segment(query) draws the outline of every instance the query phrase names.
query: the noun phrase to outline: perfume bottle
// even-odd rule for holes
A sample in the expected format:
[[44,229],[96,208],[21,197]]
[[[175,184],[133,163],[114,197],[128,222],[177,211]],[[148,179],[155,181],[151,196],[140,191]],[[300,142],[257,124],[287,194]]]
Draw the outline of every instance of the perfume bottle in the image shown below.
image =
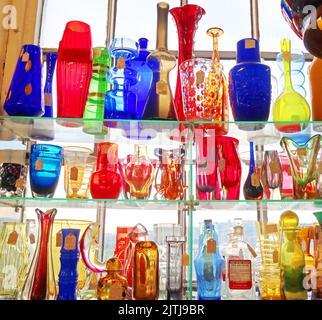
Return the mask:
[[151,90],[143,117],[144,120],[177,120],[172,93],[170,85],[169,75],[176,65],[176,57],[169,52],[167,44],[168,32],[168,23],[169,3],[161,2],[157,4],[158,15],[157,40],[157,47],[155,51],[148,56],[147,60],[149,66],[153,72],[153,81]]
[[115,258],[112,258],[107,261],[106,265],[106,269],[107,275],[99,279],[97,289],[97,300],[125,300],[127,295],[128,285],[127,279],[120,274],[122,270],[122,265],[119,259]]
[[[266,121],[269,119],[271,98],[271,71],[270,67],[261,63],[259,43],[256,39],[251,38],[239,41],[237,45],[237,65],[230,70],[229,77],[229,90],[231,105],[235,121],[243,122],[244,121]],[[259,130],[264,128],[265,124],[245,124],[239,123],[238,125],[239,129],[247,131]]]
[[223,297],[224,300],[255,300],[254,269],[254,257],[256,257],[255,251],[251,247],[249,244],[244,241],[244,229],[242,223],[242,219],[235,219],[233,235],[232,233],[229,241],[223,248],[223,255],[225,259],[225,280],[224,285],[225,287]]
[[198,294],[199,300],[220,300],[221,298],[222,274],[224,263],[219,251],[218,236],[214,226],[211,220],[205,220],[200,226],[199,242],[198,253],[194,262],[197,276],[198,290]]
[[137,300],[157,300],[159,295],[159,260],[158,247],[154,242],[150,241],[143,241],[137,243],[134,250],[133,278],[133,298]]
[[307,300],[307,292],[303,286],[303,282],[305,275],[304,271],[305,269],[305,258],[303,250],[296,240],[298,235],[299,218],[293,211],[287,211],[282,214],[280,218],[280,229],[282,234],[281,239],[284,233],[285,239],[281,251],[281,264],[283,287],[285,296],[287,300]]
[[254,149],[253,142],[250,142],[250,156],[249,173],[244,185],[244,188],[243,188],[245,200],[261,200],[263,199],[264,191],[260,180],[260,176],[258,172],[255,164]]

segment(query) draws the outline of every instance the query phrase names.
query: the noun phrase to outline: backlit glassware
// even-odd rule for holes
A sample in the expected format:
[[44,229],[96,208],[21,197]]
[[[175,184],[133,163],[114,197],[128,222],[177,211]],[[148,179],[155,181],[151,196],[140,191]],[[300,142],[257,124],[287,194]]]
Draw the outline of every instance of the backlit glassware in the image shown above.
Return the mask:
[[32,145],[31,151],[30,162],[30,181],[31,189],[33,197],[41,197],[52,198],[54,195],[58,184],[63,158],[63,150],[61,147],[52,145]]
[[17,64],[11,83],[4,106],[4,110],[8,113],[9,116],[19,116],[36,117],[44,115],[44,107],[42,103],[42,93],[41,74],[42,68],[41,59],[42,53],[40,47],[33,45],[23,45]]

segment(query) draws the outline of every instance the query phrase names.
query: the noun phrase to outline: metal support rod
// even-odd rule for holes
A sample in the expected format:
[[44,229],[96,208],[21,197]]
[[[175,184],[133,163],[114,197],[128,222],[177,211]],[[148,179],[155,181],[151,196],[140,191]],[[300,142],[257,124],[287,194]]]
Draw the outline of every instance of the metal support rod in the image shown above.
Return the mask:
[[97,209],[97,216],[96,220],[98,225],[99,225],[99,230],[98,241],[99,245],[98,247],[97,258],[98,260],[103,262],[104,261],[104,257],[105,237],[105,232],[106,212],[106,204],[104,203],[99,203]]
[[117,11],[117,0],[109,0],[108,3],[108,12],[107,27],[106,46],[107,47],[109,47],[110,42],[115,36],[116,23]]
[[258,40],[260,40],[260,36],[259,19],[259,13],[258,4],[258,0],[250,0],[251,18],[251,27],[252,37]]

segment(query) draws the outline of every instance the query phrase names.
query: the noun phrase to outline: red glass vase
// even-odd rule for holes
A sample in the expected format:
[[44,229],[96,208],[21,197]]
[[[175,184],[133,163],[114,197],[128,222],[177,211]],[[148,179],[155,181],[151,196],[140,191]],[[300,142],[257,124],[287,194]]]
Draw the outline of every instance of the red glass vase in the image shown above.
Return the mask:
[[[177,27],[179,40],[178,66],[180,66],[184,61],[192,59],[193,55],[194,39],[195,33],[198,27],[198,23],[204,14],[206,13],[204,9],[199,6],[195,5],[185,5],[185,6],[173,8],[170,11],[175,21]],[[183,109],[182,93],[181,86],[180,70],[178,67],[178,72],[176,89],[175,98],[175,107],[178,121],[186,121]]]
[[43,212],[37,208],[36,210],[39,226],[38,238],[36,250],[28,274],[28,276],[25,282],[21,295],[21,300],[54,300],[56,297],[56,289],[52,257],[52,227],[57,210],[54,209]]
[[120,195],[122,188],[122,179],[119,173],[120,168],[119,164],[118,155],[118,145],[113,143],[99,143],[98,146],[97,164],[96,171],[92,175],[90,184],[91,194],[94,199],[118,199]]
[[[78,21],[72,21],[67,23],[63,37],[60,43],[58,53],[57,76],[57,118],[82,118],[86,104],[89,90],[90,83],[92,78],[92,70],[93,56],[91,30],[88,24]],[[65,121],[59,123],[64,126],[78,126],[71,122]]]

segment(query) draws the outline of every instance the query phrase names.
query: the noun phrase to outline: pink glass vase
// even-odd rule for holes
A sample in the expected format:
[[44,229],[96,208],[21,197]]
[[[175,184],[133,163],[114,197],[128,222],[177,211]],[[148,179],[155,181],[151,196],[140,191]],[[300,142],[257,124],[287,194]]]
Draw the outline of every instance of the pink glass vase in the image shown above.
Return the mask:
[[[178,31],[179,41],[178,66],[180,66],[184,61],[192,59],[193,56],[194,38],[198,25],[198,23],[202,17],[205,13],[205,10],[199,6],[195,5],[185,5],[185,6],[173,8],[170,11],[175,21]],[[175,98],[175,107],[177,115],[177,119],[180,121],[185,121],[185,117],[183,109],[182,93],[181,84],[180,74],[180,70],[178,67],[178,72],[176,89]]]
[[54,209],[43,212],[37,208],[36,210],[38,220],[39,228],[37,246],[24,286],[21,295],[22,300],[55,300],[56,296],[56,289],[52,256],[52,227],[57,210]]
[[[82,118],[87,100],[90,84],[92,77],[92,66],[93,60],[92,43],[91,30],[89,25],[80,21],[72,21],[67,23],[63,37],[60,43],[58,53],[57,76],[57,118]],[[63,121],[59,123],[64,126],[80,126],[73,122]]]

